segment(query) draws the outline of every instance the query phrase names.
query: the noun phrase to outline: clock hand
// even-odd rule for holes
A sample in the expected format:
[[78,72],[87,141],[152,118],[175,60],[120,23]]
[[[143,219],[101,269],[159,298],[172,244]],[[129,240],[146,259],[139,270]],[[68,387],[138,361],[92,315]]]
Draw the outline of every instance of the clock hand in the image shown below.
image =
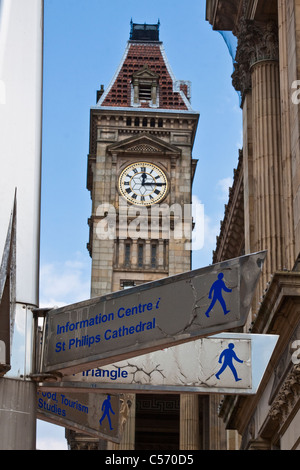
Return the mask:
[[145,184],[145,180],[147,179],[147,174],[146,173],[142,173],[141,178],[142,176],[142,186],[146,185]]
[[152,183],[148,182],[144,182],[143,186],[144,185],[154,185],[159,186],[166,185],[166,183],[162,183],[150,182]]

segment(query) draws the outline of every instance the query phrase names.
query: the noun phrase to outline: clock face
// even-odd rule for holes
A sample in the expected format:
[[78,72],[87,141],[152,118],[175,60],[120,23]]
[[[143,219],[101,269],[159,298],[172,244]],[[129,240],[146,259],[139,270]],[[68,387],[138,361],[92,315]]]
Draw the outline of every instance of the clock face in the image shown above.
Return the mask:
[[160,202],[165,196],[167,194],[168,186],[167,178],[164,172],[157,166],[149,162],[137,162],[126,167],[121,173],[119,179],[119,189],[121,194],[130,202],[137,205],[148,206]]

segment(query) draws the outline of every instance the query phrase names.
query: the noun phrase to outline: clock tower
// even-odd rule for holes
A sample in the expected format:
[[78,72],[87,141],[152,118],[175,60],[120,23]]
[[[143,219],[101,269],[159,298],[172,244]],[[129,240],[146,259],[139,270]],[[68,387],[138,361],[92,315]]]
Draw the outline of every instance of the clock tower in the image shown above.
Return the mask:
[[[190,82],[175,79],[162,44],[159,38],[159,24],[135,24],[131,22],[130,38],[121,61],[110,83],[104,91],[103,85],[97,93],[97,103],[90,111],[90,145],[88,159],[87,187],[91,194],[92,212],[89,221],[90,233],[88,248],[92,261],[91,297],[97,296],[191,270],[191,212],[192,184],[197,162],[191,157],[199,116],[191,107]],[[122,448],[126,449],[161,448],[184,448],[182,430],[189,417],[182,414],[182,400],[179,396],[151,395],[134,397],[131,424]],[[191,404],[191,415],[195,419],[195,410]],[[170,423],[178,423],[172,427]],[[165,413],[160,412],[164,407]]]

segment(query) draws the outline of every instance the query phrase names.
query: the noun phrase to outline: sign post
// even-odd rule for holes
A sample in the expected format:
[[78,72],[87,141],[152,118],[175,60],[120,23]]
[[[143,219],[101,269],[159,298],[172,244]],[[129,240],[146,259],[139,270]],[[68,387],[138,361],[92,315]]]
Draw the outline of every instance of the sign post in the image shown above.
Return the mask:
[[100,394],[90,393],[86,390],[73,392],[61,390],[59,391],[52,391],[39,390],[37,396],[37,418],[61,426],[79,431],[83,431],[84,433],[114,442],[119,443],[122,436],[122,426],[125,424],[130,402],[125,395]]
[[166,393],[231,394],[254,395],[257,391],[278,339],[277,335],[271,335],[228,333],[220,334],[179,345],[95,369],[87,370],[75,375],[66,377],[60,382],[41,385],[40,390],[76,392],[113,393]]
[[160,280],[98,298],[89,300],[50,311],[45,319],[41,373],[68,375],[148,353],[242,326],[245,324],[266,252],[260,252]]

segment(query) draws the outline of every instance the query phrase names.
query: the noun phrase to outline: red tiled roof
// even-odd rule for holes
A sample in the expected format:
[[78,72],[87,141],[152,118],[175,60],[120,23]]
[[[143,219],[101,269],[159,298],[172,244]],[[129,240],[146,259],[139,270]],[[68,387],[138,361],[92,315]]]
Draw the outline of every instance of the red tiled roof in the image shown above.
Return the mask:
[[[158,109],[188,110],[189,108],[182,97],[180,92],[173,92],[173,80],[170,74],[163,55],[161,44],[133,43],[129,43],[127,53],[118,73],[113,83],[104,95],[100,102],[101,107],[131,107],[131,87],[132,75],[146,65],[159,76],[158,87],[159,85],[159,100]],[[180,89],[187,97],[187,86],[181,83]],[[145,108],[149,107],[148,103],[142,102],[141,106],[135,109]]]

